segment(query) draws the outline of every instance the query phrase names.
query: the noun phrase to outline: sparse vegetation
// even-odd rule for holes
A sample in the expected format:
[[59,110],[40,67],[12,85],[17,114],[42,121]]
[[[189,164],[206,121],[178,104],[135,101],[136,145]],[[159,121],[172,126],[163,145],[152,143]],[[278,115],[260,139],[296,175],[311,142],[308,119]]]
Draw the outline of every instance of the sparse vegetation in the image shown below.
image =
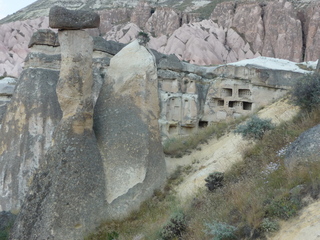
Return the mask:
[[212,191],[223,186],[222,182],[224,178],[224,174],[220,172],[216,172],[209,174],[209,175],[205,180],[206,184],[204,185],[209,189],[207,190]]
[[319,107],[320,103],[320,74],[314,73],[315,74],[310,74],[303,78],[299,81],[293,86],[292,95],[292,99],[294,104],[298,106],[303,110],[310,112],[314,109]]
[[181,237],[183,232],[187,229],[186,228],[187,223],[186,218],[183,212],[180,211],[175,213],[174,214],[170,219],[169,222],[165,224],[162,228],[160,232],[160,235],[163,240],[172,240]]
[[268,131],[275,127],[274,126],[271,121],[271,119],[262,119],[256,116],[252,116],[245,124],[240,125],[235,131],[235,133],[241,134],[243,138],[250,139],[262,139],[262,138],[267,131]]
[[206,232],[208,235],[212,235],[213,237],[213,239],[211,240],[229,240],[236,239],[236,237],[235,232],[237,228],[231,225],[224,223],[219,222],[215,222],[211,224],[206,224],[206,225],[208,229]]
[[150,38],[148,34],[149,33],[142,32],[142,31],[138,33],[137,38],[138,39],[140,44],[142,45],[146,45],[150,40]]
[[228,132],[232,131],[244,118],[240,118],[227,122],[218,122],[210,125],[200,130],[196,133],[192,135],[188,136],[175,137],[169,138],[165,141],[163,145],[165,154],[176,157],[181,157],[192,150],[197,148],[199,144],[206,143],[210,139],[214,137],[218,139],[222,136]]
[[263,138],[256,141],[256,144],[247,147],[243,153],[243,161],[234,164],[232,168],[224,173],[223,184],[213,191],[201,191],[183,204],[177,201],[173,189],[180,182],[179,178],[186,172],[182,166],[171,176],[171,180],[167,181],[172,185],[167,190],[156,192],[153,198],[142,204],[140,211],[135,212],[125,221],[102,224],[98,232],[87,239],[106,239],[104,232],[119,232],[118,240],[132,239],[139,234],[143,234],[144,239],[153,240],[160,239],[164,227],[170,222],[175,212],[182,211],[186,220],[184,227],[174,239],[182,239],[186,240],[197,239],[207,240],[218,239],[262,239],[271,232],[277,231],[279,227],[278,223],[279,219],[287,219],[296,215],[301,208],[307,204],[307,199],[312,198],[317,199],[320,195],[320,162],[309,162],[292,169],[287,169],[283,162],[283,149],[305,130],[320,123],[320,110],[315,109],[307,114],[303,111],[291,121],[282,124],[265,133]]

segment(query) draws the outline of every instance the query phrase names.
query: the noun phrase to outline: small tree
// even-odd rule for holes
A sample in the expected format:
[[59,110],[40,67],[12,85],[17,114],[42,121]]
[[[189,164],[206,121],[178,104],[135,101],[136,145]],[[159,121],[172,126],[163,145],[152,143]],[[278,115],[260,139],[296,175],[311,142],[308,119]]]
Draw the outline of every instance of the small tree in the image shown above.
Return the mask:
[[309,112],[316,108],[320,107],[320,74],[318,73],[313,73],[315,74],[310,74],[301,79],[293,86],[292,93],[292,100],[294,104],[305,110]]
[[139,42],[139,44],[144,46],[150,41],[150,37],[149,37],[148,33],[142,32],[142,31],[138,33],[137,38]]

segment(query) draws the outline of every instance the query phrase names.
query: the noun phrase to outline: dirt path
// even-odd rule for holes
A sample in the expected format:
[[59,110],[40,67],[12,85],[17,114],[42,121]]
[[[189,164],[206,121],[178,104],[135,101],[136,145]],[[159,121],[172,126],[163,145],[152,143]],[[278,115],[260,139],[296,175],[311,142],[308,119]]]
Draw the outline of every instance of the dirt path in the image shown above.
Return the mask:
[[293,219],[287,222],[281,222],[281,231],[277,232],[275,236],[267,238],[270,240],[320,240],[320,201],[318,201],[312,204],[311,204],[304,209],[303,210],[300,215]]

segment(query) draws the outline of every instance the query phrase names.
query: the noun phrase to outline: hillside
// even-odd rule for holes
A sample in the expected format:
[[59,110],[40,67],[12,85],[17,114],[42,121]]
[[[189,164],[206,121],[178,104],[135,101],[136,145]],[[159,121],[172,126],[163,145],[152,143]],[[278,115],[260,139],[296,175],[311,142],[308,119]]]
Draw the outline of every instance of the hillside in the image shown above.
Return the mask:
[[39,0],[18,12],[0,21],[0,49],[1,53],[0,64],[0,76],[4,75],[18,77],[22,70],[25,58],[28,52],[28,44],[33,33],[39,29],[48,28],[48,12],[50,6],[62,4],[73,9],[93,9],[101,15],[101,23],[98,29],[90,30],[92,36],[101,36],[108,40],[112,40],[126,44],[133,40],[141,30],[150,34],[149,47],[165,54],[175,54],[180,60],[199,65],[215,65],[263,56],[281,58],[296,62],[317,60],[320,53],[320,49],[317,43],[320,39],[318,10],[320,6],[319,1],[287,1],[245,2],[187,1],[151,1],[147,2],[135,1],[77,1],[45,1]]

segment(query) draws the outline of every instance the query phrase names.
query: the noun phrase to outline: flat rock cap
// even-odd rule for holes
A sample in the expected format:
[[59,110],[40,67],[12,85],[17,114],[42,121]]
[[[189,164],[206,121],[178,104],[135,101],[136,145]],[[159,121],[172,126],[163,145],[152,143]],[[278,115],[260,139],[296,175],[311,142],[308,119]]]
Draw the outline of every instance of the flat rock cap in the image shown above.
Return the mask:
[[59,6],[55,6],[50,9],[49,16],[49,27],[64,30],[76,30],[90,28],[95,28],[99,27],[100,23],[100,16],[96,13],[91,11],[77,10],[69,10],[65,8]]
[[56,47],[60,45],[59,42],[58,37],[56,33],[49,29],[39,29],[37,32],[33,33],[33,34],[28,45],[29,49],[30,48],[34,45],[46,45]]

